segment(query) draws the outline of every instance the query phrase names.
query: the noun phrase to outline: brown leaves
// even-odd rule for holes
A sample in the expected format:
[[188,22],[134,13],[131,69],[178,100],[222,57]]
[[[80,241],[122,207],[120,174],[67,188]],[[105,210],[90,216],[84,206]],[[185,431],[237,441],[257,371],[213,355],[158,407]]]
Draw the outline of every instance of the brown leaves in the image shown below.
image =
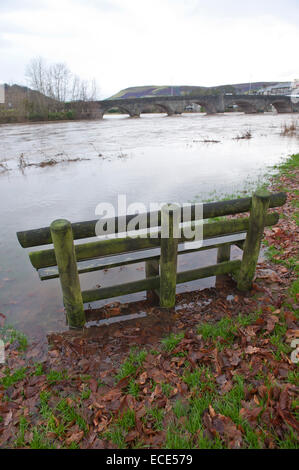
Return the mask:
[[3,422],[4,426],[8,426],[11,423],[13,414],[12,411],[9,411],[8,413],[4,415],[3,420]]
[[249,346],[248,345],[246,349],[245,347],[245,353],[250,355],[253,354],[254,354],[260,351],[260,348],[254,347],[250,345]]
[[137,381],[140,385],[144,385],[148,377],[148,375],[146,371],[142,373],[139,377],[138,381]]
[[82,439],[84,435],[84,431],[79,431],[72,434],[68,437],[66,438],[65,442],[67,446],[69,446],[73,443],[74,443],[78,444]]
[[279,321],[279,318],[277,316],[273,315],[268,315],[266,319],[267,323],[266,328],[268,332],[272,332],[274,330],[276,323],[280,322]]
[[290,385],[288,384],[281,392],[279,399],[279,401],[277,404],[277,409],[278,413],[284,421],[288,423],[295,431],[299,432],[299,424],[292,415],[290,411],[290,402],[289,391]]
[[93,423],[99,433],[106,431],[109,425],[112,420],[112,418],[109,418],[108,415],[103,414],[103,411],[104,407],[101,407],[97,412],[93,420]]
[[256,400],[252,400],[252,401],[244,403],[244,407],[240,410],[240,415],[242,418],[247,420],[247,421],[253,425],[257,425],[257,419],[263,410],[263,408],[259,406],[257,406]]
[[210,434],[215,437],[218,436],[223,440],[228,448],[234,448],[236,449],[241,447],[243,441],[241,432],[229,417],[223,415],[215,412],[215,411],[210,404],[209,410],[204,412],[203,417],[203,421]]

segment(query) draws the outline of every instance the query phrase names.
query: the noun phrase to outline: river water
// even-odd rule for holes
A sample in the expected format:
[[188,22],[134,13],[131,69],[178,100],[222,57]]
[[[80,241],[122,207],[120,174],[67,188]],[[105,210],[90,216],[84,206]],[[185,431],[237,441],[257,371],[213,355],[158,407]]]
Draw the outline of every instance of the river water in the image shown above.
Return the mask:
[[[48,226],[55,218],[66,218],[73,222],[94,219],[96,206],[101,202],[112,202],[116,207],[118,194],[126,195],[128,204],[135,202],[184,202],[219,199],[221,195],[245,191],[250,193],[262,181],[269,168],[291,154],[299,151],[298,138],[280,135],[283,124],[293,122],[297,115],[280,114],[248,115],[237,113],[229,113],[222,115],[186,114],[176,117],[169,117],[162,115],[144,115],[139,119],[131,119],[126,116],[107,116],[101,121],[88,121],[0,126],[0,161],[4,166],[0,168],[0,312],[6,315],[8,322],[17,326],[32,337],[39,337],[50,331],[64,329],[65,325],[59,282],[56,278],[42,283],[29,261],[27,249],[21,248],[16,237],[16,231]],[[80,277],[82,289],[124,282],[144,277],[144,265],[133,265],[108,271],[85,274]],[[215,263],[215,252],[200,259],[195,255],[180,257],[180,267],[188,267]],[[120,299],[125,301],[145,298],[143,293]],[[196,283],[201,287],[213,285],[213,278]],[[60,164],[41,167],[37,165],[52,159]],[[252,135],[252,139],[235,139],[249,130]],[[30,166],[19,168],[20,155]],[[180,286],[179,292],[191,286]]]

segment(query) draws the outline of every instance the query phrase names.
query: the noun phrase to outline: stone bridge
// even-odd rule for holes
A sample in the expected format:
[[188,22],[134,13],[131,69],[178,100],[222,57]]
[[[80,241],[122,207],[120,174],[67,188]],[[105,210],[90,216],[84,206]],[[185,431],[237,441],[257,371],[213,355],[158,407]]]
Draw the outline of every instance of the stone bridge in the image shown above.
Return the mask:
[[[87,114],[91,117],[100,119],[111,109],[116,108],[132,117],[140,117],[141,113],[149,112],[154,107],[169,116],[182,114],[186,109],[186,107],[195,104],[202,106],[205,110],[207,114],[223,113],[227,110],[235,105],[242,111],[246,113],[261,113],[271,110],[271,105],[275,108],[278,113],[286,113],[299,112],[299,103],[294,103],[289,96],[281,95],[230,95],[226,95],[188,96],[182,96],[176,97],[172,96],[140,98],[124,99],[117,99],[88,102],[84,103],[76,102],[75,107],[80,107],[82,115]],[[68,103],[68,105],[74,107],[74,103]]]

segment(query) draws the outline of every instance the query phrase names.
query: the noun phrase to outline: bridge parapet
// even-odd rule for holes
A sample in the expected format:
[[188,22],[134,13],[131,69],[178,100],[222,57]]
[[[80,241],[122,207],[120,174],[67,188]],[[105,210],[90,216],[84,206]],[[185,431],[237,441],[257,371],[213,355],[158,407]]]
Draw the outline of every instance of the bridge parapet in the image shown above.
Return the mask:
[[[139,117],[142,113],[147,112],[154,106],[170,116],[183,113],[188,105],[197,104],[204,108],[207,114],[223,113],[229,108],[236,104],[240,109],[246,113],[259,113],[271,110],[271,105],[275,108],[278,113],[286,113],[299,112],[299,103],[293,103],[291,97],[283,95],[224,95],[171,96],[163,96],[139,98],[113,99],[83,103],[75,103],[76,107],[82,107],[83,111],[95,118],[102,118],[105,113],[113,108],[118,108],[127,114],[132,117]],[[70,102],[69,105],[74,105]]]

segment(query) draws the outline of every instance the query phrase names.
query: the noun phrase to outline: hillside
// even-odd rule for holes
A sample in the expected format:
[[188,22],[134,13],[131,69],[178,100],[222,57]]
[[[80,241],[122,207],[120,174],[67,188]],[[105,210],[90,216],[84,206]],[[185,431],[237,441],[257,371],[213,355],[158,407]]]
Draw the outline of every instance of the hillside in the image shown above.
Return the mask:
[[229,85],[225,85],[214,87],[190,86],[142,86],[126,88],[106,99],[114,99],[137,98],[161,96],[174,96],[201,95],[211,94],[228,93],[240,94],[247,93],[250,89],[253,91],[270,86],[278,84],[280,82],[257,82],[253,83],[248,83]]

